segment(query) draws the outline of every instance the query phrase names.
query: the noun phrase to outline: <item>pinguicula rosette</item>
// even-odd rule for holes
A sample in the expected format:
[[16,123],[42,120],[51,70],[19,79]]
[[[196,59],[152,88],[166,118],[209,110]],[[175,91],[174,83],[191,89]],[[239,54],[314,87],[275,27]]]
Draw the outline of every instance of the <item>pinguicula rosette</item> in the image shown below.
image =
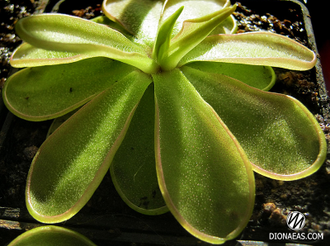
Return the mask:
[[268,92],[275,82],[275,74],[271,66],[295,70],[307,70],[314,67],[316,60],[315,52],[286,37],[267,32],[235,34],[237,28],[232,14],[236,7],[225,0],[194,1],[188,0],[159,1],[155,0],[105,0],[102,7],[105,15],[91,21],[62,14],[40,14],[21,19],[16,26],[16,31],[25,42],[16,50],[11,59],[13,67],[28,67],[9,77],[3,89],[3,96],[6,106],[16,115],[29,121],[41,121],[60,117],[80,108],[48,137],[35,156],[28,175],[26,193],[26,204],[33,218],[45,223],[55,223],[70,219],[86,204],[109,169],[116,188],[123,199],[133,209],[146,214],[160,214],[169,210],[183,227],[196,237],[210,243],[219,244],[236,237],[248,223],[254,206],[255,187],[253,171],[274,179],[293,180],[308,176],[319,169],[326,157],[326,143],[324,135],[313,115],[298,101],[290,96]]

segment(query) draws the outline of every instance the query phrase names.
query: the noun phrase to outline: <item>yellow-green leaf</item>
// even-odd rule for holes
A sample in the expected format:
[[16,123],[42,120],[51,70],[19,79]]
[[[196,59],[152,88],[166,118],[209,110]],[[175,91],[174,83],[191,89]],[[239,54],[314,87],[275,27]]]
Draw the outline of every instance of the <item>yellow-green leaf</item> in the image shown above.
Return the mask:
[[118,192],[124,201],[133,209],[141,213],[151,215],[161,214],[168,211],[162,195],[159,189],[156,171],[154,144],[154,124],[155,116],[154,95],[153,86],[149,85],[137,108],[129,128],[121,145],[118,150],[110,167],[111,177]]
[[251,165],[238,142],[212,108],[205,102],[183,74],[177,68],[169,72],[153,75],[155,88],[156,112],[155,144],[157,171],[160,188],[169,209],[182,226],[194,236],[207,242],[218,244],[236,237],[245,227],[252,213],[254,205],[254,178]]
[[228,35],[218,35],[210,36],[203,40],[196,48],[192,50],[180,61],[179,66],[196,61],[211,61],[233,63],[268,66],[279,67],[294,70],[307,70],[313,68],[316,62],[316,57],[315,53],[297,42],[287,37],[268,32],[253,32],[249,33]]
[[190,68],[184,67],[182,69],[185,75],[196,88],[205,101],[211,105],[237,139],[246,153],[256,172],[268,177],[281,180],[293,180],[302,178],[310,175],[319,169],[326,157],[327,150],[325,138],[323,132],[315,118],[304,105],[292,97],[286,95],[262,91],[246,85],[240,81],[224,76],[217,74],[211,74]]
[[108,170],[111,162],[125,135],[136,108],[145,90],[151,82],[150,77],[141,72],[137,71],[131,73],[95,98],[83,107],[46,139],[38,151],[32,162],[27,179],[26,198],[27,207],[31,215],[36,219],[45,223],[57,223],[68,219],[75,215],[88,201]]
[[2,92],[4,101],[8,109],[16,115],[22,118],[33,121],[39,121],[56,118],[65,114],[79,107],[90,100],[98,94],[111,86],[129,73],[135,70],[135,68],[122,63],[105,58],[92,58],[69,64],[26,68],[16,73],[7,80]]
[[106,57],[120,61],[136,67],[146,72],[153,72],[157,67],[153,60],[149,58],[148,53],[151,49],[145,45],[134,43],[121,33],[104,25],[91,21],[80,18],[62,14],[41,14],[27,17],[19,20],[15,26],[16,31],[23,40],[36,47],[48,50],[61,51],[83,54],[88,57]]

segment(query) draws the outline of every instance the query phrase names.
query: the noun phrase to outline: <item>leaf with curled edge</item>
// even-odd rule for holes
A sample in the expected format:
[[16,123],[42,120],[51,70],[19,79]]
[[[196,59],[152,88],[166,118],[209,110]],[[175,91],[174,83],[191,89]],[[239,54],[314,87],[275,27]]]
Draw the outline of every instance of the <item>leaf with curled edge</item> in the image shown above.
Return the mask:
[[74,63],[49,66],[33,67],[21,70],[9,78],[6,82],[2,92],[4,103],[10,111],[21,118],[33,121],[39,121],[51,119],[61,116],[81,106],[106,89],[136,69],[133,67],[120,62],[101,57],[97,57],[79,61]]
[[237,139],[247,155],[255,171],[267,177],[280,180],[296,180],[310,175],[318,170],[325,160],[327,152],[327,146],[324,134],[315,118],[302,103],[292,97],[286,95],[258,90],[239,81],[219,74],[213,74],[207,73],[188,67],[183,67],[182,71],[206,102],[210,104]]
[[105,25],[75,17],[61,14],[39,14],[41,15],[30,16],[19,20],[15,26],[16,31],[21,38],[33,46],[47,50],[62,51],[81,54],[88,57],[106,57],[120,61],[136,67],[147,73],[154,72],[158,67],[153,60],[149,58],[148,54],[151,50],[147,46],[135,43],[130,40],[123,34]]
[[10,59],[10,64],[14,67],[20,68],[25,67],[33,67],[49,65],[65,64],[74,62],[89,58],[89,55],[74,52],[58,51],[47,50],[35,47],[27,43],[23,43],[15,50]]
[[83,107],[52,134],[46,140],[39,149],[31,165],[27,179],[26,202],[29,213],[37,220],[44,223],[57,223],[68,219],[75,215],[89,200],[109,169],[112,160],[126,133],[137,106],[145,91],[151,82],[150,76],[138,71],[133,71],[110,88],[104,91]]
[[192,62],[199,61],[208,61],[234,63],[254,65],[278,67],[294,70],[307,70],[313,68],[316,62],[316,57],[315,53],[297,42],[287,37],[268,32],[254,32],[250,33],[227,35],[218,35],[210,36],[203,40],[196,48],[192,50],[179,62],[178,67]]
[[194,62],[188,64],[183,67],[189,67],[197,69],[204,72],[210,73],[214,73],[228,76],[234,78],[243,82],[246,84],[262,90],[269,91],[274,85],[276,80],[276,76],[274,71],[271,67],[265,66],[257,66],[251,65],[230,63],[218,62]]
[[[73,52],[52,50],[48,50],[40,48],[35,47],[28,43],[23,42],[13,53],[10,59],[11,66],[19,68],[26,67],[33,67],[49,65],[65,64],[74,62],[89,58],[89,55],[77,52]],[[121,27],[104,16],[101,16],[91,19],[93,22],[106,25],[110,28],[117,30],[124,34],[130,39],[129,34],[125,33],[125,30],[121,28]]]
[[[110,166],[111,177],[117,191],[126,204],[138,212],[149,215],[156,215],[168,212],[167,208],[159,188],[156,173],[154,145],[154,100],[153,85],[151,84],[145,92],[136,110],[124,139],[116,153],[114,158]],[[49,129],[47,136],[49,136],[61,125],[73,115],[76,111],[67,114],[54,120]]]

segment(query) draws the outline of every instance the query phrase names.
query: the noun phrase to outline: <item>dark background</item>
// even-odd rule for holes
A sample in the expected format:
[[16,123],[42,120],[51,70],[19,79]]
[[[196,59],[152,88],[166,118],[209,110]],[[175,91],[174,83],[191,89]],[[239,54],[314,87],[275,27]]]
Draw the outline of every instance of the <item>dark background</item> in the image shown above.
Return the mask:
[[[330,32],[329,21],[326,17],[330,17],[330,14],[328,6],[327,1],[323,0],[308,0],[306,5],[309,10],[316,40],[319,52],[320,53],[324,76],[326,83],[328,91],[330,90]],[[304,2],[303,0],[300,2]],[[329,91],[328,94],[329,96]]]

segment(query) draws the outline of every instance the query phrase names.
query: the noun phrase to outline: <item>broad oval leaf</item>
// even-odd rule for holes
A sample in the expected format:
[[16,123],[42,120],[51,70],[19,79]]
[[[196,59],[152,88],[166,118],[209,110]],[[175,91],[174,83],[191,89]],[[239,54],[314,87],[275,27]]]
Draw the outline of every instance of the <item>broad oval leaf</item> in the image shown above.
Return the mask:
[[150,77],[140,71],[136,71],[131,73],[107,90],[96,97],[82,108],[48,137],[38,151],[31,165],[27,179],[26,202],[28,210],[33,217],[39,221],[46,223],[57,223],[68,219],[75,215],[88,201],[108,170],[111,162],[124,137],[139,101],[151,81]]
[[122,143],[119,148],[111,164],[110,169],[112,180],[118,192],[122,198],[130,207],[139,212],[144,214],[153,215],[161,214],[168,211],[161,193],[159,189],[156,171],[154,144],[154,122],[155,118],[154,93],[153,86],[150,85],[141,100],[135,112],[129,128]]
[[146,72],[154,72],[157,67],[153,60],[148,57],[149,49],[145,46],[134,43],[118,31],[112,29],[105,25],[100,24],[80,18],[61,14],[41,14],[24,18],[18,21],[15,27],[18,34],[23,40],[38,48],[59,51],[64,51],[83,54],[89,57],[96,57],[101,56],[111,58],[128,64],[136,67]]
[[315,118],[298,100],[286,95],[262,91],[247,85],[237,80],[218,74],[210,74],[188,67],[183,67],[182,70],[187,77],[207,103],[211,105],[240,143],[252,164],[255,171],[267,177],[282,180],[293,180],[302,178],[310,175],[319,169],[326,157],[327,148],[324,134]]
[[[154,100],[153,87],[151,84],[144,94],[136,110],[124,139],[116,153],[114,158],[110,166],[111,177],[116,189],[123,200],[133,209],[143,214],[152,215],[162,214],[169,211],[159,189],[156,171],[154,145]],[[51,135],[56,129],[72,116],[75,111],[55,119],[51,125],[48,132],[47,137]]]
[[35,121],[39,121],[56,118],[69,112],[77,108],[90,100],[99,93],[111,86],[129,73],[135,70],[135,68],[122,63],[105,58],[92,58],[69,64],[28,68],[21,70],[9,78],[6,82],[2,92],[4,101],[8,109],[16,115],[24,119]]
[[252,168],[243,150],[235,138],[210,106],[205,102],[183,74],[176,69],[169,72],[153,75],[155,89],[156,115],[155,141],[157,172],[160,187],[167,205],[171,212],[185,229],[198,238],[207,242],[220,244],[237,236],[245,227],[252,213],[254,205],[254,178]]
[[279,67],[294,70],[307,70],[313,68],[316,62],[316,57],[315,53],[297,42],[287,37],[268,32],[253,32],[249,33],[245,33],[232,35],[218,35],[210,36],[203,40],[196,48],[192,50],[179,62],[179,66],[196,61],[210,61],[245,64],[267,66]]
[[[47,50],[40,48],[35,47],[27,43],[22,43],[13,53],[10,59],[10,64],[14,67],[31,67],[49,65],[63,64],[75,62],[80,60],[89,58],[89,54],[83,54],[74,52],[62,51],[51,50]],[[107,25],[113,29],[117,30],[126,35],[126,37],[131,38],[128,33],[125,33],[125,30],[120,26],[114,22],[110,20],[105,16],[99,16],[91,20],[92,21],[101,24]]]
[[75,245],[84,246],[97,246],[84,236],[76,232],[62,227],[54,226],[41,226],[36,228],[29,230],[25,232],[12,241],[8,246],[60,246],[58,245],[65,246],[71,246]]

